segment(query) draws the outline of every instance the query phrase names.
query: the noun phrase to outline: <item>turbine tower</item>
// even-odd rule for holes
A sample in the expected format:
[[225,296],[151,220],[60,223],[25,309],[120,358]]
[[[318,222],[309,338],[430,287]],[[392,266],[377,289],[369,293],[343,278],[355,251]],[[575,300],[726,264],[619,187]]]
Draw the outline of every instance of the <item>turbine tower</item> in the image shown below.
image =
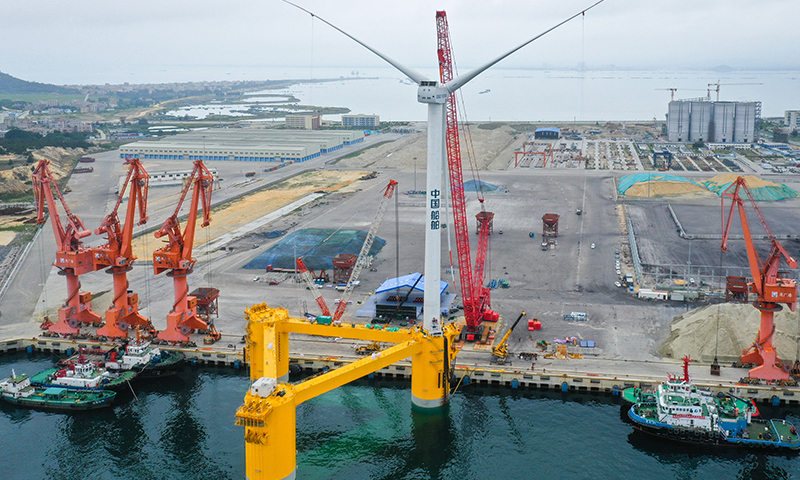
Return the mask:
[[[604,1],[599,1],[481,66],[444,83],[429,79],[422,74],[394,60],[324,19],[306,9],[287,0],[283,0],[333,28],[370,51],[394,67],[418,85],[417,101],[428,105],[427,169],[426,218],[425,239],[423,328],[427,335],[434,337],[441,336],[443,330],[441,308],[441,226],[445,224],[443,185],[442,181],[444,162],[446,155],[446,118],[445,111],[446,103],[452,94],[486,70],[507,57],[546,34],[588,11]],[[412,376],[412,401],[415,405],[426,408],[439,406],[447,399],[437,398],[424,398],[419,395],[414,385],[416,374]]]

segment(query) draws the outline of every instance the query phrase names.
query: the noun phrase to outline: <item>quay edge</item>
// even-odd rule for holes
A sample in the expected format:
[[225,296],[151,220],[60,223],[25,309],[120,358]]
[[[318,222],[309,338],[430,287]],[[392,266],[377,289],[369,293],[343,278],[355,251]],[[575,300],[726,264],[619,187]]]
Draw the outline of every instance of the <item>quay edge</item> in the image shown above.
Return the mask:
[[[563,372],[555,369],[530,371],[511,367],[502,369],[489,364],[469,366],[456,364],[454,370],[458,388],[469,384],[516,389],[532,389],[619,396],[624,388],[637,387],[644,389],[653,388],[661,382],[662,378],[637,375],[573,372]],[[715,393],[732,393],[751,398],[763,404],[794,406],[800,406],[800,386],[748,385],[724,381],[719,383],[695,381],[695,385]],[[46,337],[0,340],[0,354],[25,351],[65,354],[75,353],[80,348],[112,348],[116,344],[82,340],[57,339]],[[241,344],[233,347],[203,346],[185,348],[166,346],[158,347],[166,350],[183,352],[191,365],[244,367],[244,352]],[[315,373],[334,369],[362,358],[357,356],[324,356],[290,355],[290,367],[293,372]],[[375,377],[390,379],[411,380],[411,362],[400,362],[373,373]]]

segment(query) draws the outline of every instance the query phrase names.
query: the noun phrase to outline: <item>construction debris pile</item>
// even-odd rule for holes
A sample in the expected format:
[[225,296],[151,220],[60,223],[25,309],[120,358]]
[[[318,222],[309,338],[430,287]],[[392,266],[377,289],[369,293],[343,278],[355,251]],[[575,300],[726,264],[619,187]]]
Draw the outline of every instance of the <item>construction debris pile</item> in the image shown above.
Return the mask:
[[[670,326],[671,335],[659,348],[658,353],[663,356],[677,358],[687,355],[694,359],[705,362],[711,362],[716,355],[721,362],[737,361],[743,350],[748,348],[756,338],[760,322],[760,311],[749,304],[725,303],[701,307],[675,317]],[[786,309],[775,314],[775,331],[773,342],[780,358],[785,361],[793,361],[797,359],[798,351],[798,336],[800,332],[800,311],[793,312]]]

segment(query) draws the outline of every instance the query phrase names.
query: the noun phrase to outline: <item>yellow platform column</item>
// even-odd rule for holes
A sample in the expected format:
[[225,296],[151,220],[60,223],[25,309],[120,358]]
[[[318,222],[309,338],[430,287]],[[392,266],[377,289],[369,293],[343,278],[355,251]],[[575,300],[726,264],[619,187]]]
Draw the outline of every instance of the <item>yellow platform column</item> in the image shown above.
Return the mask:
[[421,408],[435,408],[443,406],[449,402],[450,390],[450,378],[452,369],[451,365],[457,352],[454,344],[454,340],[458,333],[454,325],[449,325],[444,328],[442,335],[435,336],[429,335],[419,329],[416,334],[418,341],[422,342],[423,347],[420,352],[412,357],[412,404]]
[[258,389],[257,382],[246,395],[244,403],[237,412],[237,425],[245,426],[246,480],[293,480],[296,476],[296,416],[295,393],[291,385],[278,385],[275,391],[265,398],[253,392]]
[[289,319],[288,311],[281,308],[271,308],[264,304],[259,304],[245,310],[245,318],[247,322],[246,329],[248,340],[248,361],[251,371],[251,380],[254,381],[262,377],[273,378],[280,382],[288,382],[289,374],[289,340],[288,333],[282,328],[283,322]]

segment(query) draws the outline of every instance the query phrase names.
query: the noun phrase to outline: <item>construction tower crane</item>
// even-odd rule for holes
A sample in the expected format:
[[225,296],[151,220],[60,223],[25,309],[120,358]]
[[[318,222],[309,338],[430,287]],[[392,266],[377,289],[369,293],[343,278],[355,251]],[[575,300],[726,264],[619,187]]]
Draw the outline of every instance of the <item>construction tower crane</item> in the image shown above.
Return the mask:
[[307,287],[311,291],[315,298],[315,300],[319,306],[323,316],[331,316],[330,311],[322,296],[319,288],[314,282],[312,275],[301,258],[296,258],[297,271],[299,272]]
[[[158,334],[158,339],[174,342],[188,341],[190,332],[197,329],[204,330],[209,326],[197,314],[197,297],[189,296],[187,277],[192,271],[196,261],[192,256],[192,252],[199,206],[202,201],[203,220],[200,227],[207,227],[210,223],[211,194],[213,187],[213,177],[201,160],[195,160],[193,169],[183,190],[175,211],[155,234],[156,239],[168,235],[167,245],[152,253],[155,275],[168,271],[167,275],[173,278],[174,294],[174,302],[172,310],[167,317],[167,328]],[[181,232],[178,216],[189,189],[193,192],[184,232]]]
[[[446,105],[446,145],[454,221],[459,274],[466,324],[465,331],[467,339],[472,340],[480,333],[481,322],[486,315],[493,316],[493,312],[487,308],[490,306],[490,290],[483,285],[484,264],[488,247],[488,237],[491,232],[493,214],[484,211],[484,200],[480,188],[477,188],[481,211],[478,216],[479,228],[479,241],[474,276],[471,261],[471,254],[469,240],[469,229],[466,218],[466,203],[465,199],[455,92],[449,96]],[[445,11],[436,11],[438,50],[441,83],[445,84],[454,78],[454,62],[450,45],[449,29]]]
[[684,91],[690,90],[697,91],[706,91],[704,90],[699,89],[671,88],[659,88],[655,90],[668,91],[666,90],[670,91],[670,101],[674,101],[674,96],[675,92],[679,90]]
[[[725,198],[730,198],[732,201],[723,231],[722,250],[726,251],[734,210],[738,207],[752,278],[748,285],[749,291],[756,294],[757,298],[753,304],[761,313],[760,327],[756,340],[751,347],[744,351],[741,358],[743,363],[754,363],[759,365],[749,371],[749,377],[771,381],[778,380],[788,380],[790,367],[780,362],[772,342],[774,331],[774,314],[784,308],[779,304],[786,304],[792,312],[796,310],[797,286],[793,279],[781,277],[778,271],[782,257],[790,268],[797,268],[797,263],[778,242],[768,227],[743,177],[739,177],[722,194],[723,213],[725,208]],[[739,190],[744,190],[760,220],[772,244],[770,252],[766,260],[762,262],[755,249],[746,216],[744,202]]]
[[[81,324],[100,322],[100,316],[91,309],[91,293],[80,291],[79,275],[95,271],[92,249],[82,246],[81,239],[91,235],[91,231],[87,230],[80,219],[71,212],[48,166],[49,160],[41,159],[32,173],[32,180],[37,210],[37,225],[46,222],[44,210],[46,204],[56,239],[57,247],[55,266],[59,268],[59,274],[66,277],[67,285],[67,299],[63,307],[58,310],[58,321],[48,327],[49,331],[64,335],[79,334]],[[54,191],[66,213],[66,227],[61,221],[53,193]]]
[[391,179],[385,189],[377,212],[366,237],[340,300],[333,317],[334,322],[340,320],[346,308],[354,287],[354,283],[359,277],[361,272],[366,265],[370,251],[378,229],[381,223],[390,200],[395,190],[397,182]]
[[715,83],[708,83],[707,96],[708,101],[712,100],[711,99],[711,95],[712,87],[716,87],[713,89],[716,90],[716,101],[719,102],[719,94],[721,85],[729,86],[738,85],[763,85],[763,83],[736,83],[722,84],[719,80]]
[[[108,244],[93,249],[96,269],[109,268],[105,271],[113,275],[114,295],[113,302],[105,313],[105,325],[96,331],[98,335],[114,338],[127,338],[129,329],[143,326],[151,330],[152,326],[149,321],[139,313],[138,294],[128,290],[127,274],[133,267],[133,263],[137,258],[133,253],[131,244],[137,206],[139,214],[138,226],[147,223],[147,200],[149,184],[149,176],[137,157],[128,160],[129,168],[128,173],[113,210],[103,220],[100,226],[95,231],[96,235],[107,234]],[[118,211],[126,191],[128,192],[128,202],[124,225],[120,223]]]

